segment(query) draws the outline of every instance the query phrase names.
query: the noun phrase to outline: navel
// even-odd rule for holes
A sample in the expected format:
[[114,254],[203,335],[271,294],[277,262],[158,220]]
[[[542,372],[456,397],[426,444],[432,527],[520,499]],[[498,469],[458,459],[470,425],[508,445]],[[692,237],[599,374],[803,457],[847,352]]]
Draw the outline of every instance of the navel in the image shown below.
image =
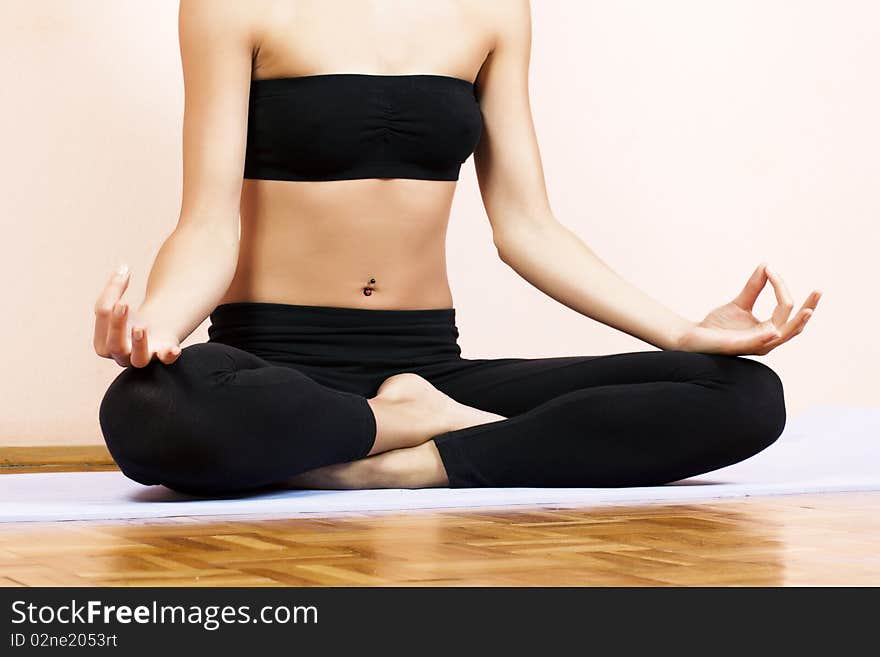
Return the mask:
[[371,296],[375,290],[373,286],[376,282],[376,278],[371,278],[366,286],[363,287],[363,294],[366,296]]

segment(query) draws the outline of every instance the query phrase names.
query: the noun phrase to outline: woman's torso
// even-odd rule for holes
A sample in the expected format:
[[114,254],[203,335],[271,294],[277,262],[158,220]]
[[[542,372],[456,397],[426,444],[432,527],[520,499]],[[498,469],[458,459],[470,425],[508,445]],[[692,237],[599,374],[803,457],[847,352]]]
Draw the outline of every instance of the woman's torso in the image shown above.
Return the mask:
[[[456,181],[395,178],[314,181],[244,179],[241,200],[241,236],[238,266],[233,281],[220,303],[255,301],[323,306],[408,309],[453,307],[446,271],[445,238]],[[280,0],[254,4],[261,13],[260,42],[252,74],[254,80],[347,72],[382,75],[435,74],[473,81],[490,47],[490,35],[476,3],[449,1],[420,2],[297,0]]]

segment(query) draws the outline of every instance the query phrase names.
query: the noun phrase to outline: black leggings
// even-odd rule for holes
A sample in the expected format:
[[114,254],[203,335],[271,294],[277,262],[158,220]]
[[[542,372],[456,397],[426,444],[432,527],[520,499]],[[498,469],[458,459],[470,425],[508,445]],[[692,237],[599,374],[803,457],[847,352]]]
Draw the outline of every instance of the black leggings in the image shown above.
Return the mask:
[[244,302],[219,305],[210,315],[209,342],[188,346],[171,366],[155,360],[145,368],[125,368],[108,387],[98,415],[108,449],[125,475],[142,484],[159,484],[191,494],[224,494],[269,486],[313,468],[363,458],[373,446],[377,424],[367,400],[388,376],[413,371],[459,402],[509,418],[433,437],[452,487],[513,486],[608,487],[660,485],[707,472],[744,460],[772,444],[784,429],[786,414],[781,380],[771,368],[750,358],[669,350],[544,358],[467,359],[460,356],[454,309],[381,310]]

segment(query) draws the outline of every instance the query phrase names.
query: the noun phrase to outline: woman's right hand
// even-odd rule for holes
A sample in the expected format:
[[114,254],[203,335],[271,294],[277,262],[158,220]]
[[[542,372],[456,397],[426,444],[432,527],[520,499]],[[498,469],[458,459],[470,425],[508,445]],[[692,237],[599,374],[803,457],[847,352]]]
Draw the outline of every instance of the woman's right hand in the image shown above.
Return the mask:
[[163,364],[170,364],[176,361],[182,351],[177,337],[152,327],[148,329],[147,322],[137,316],[121,298],[128,286],[130,278],[130,272],[124,264],[111,277],[95,304],[95,322],[94,345],[96,353],[100,356],[113,359],[122,367],[144,367],[150,363],[155,355]]

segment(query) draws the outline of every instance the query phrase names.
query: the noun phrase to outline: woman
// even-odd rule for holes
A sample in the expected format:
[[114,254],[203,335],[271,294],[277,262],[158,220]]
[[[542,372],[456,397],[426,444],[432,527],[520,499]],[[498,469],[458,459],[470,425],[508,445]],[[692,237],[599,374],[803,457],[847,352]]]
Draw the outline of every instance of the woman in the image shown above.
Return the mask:
[[[766,353],[801,332],[820,298],[815,290],[796,313],[781,277],[763,264],[757,267],[736,299],[713,310],[700,323],[685,320],[620,278],[550,212],[530,110],[527,83],[531,25],[527,1],[436,0],[432,2],[277,0],[256,2],[183,0],[179,24],[185,86],[183,198],[179,222],[158,253],[137,312],[121,299],[130,279],[125,267],[111,278],[96,304],[95,350],[125,367],[107,390],[100,408],[100,423],[111,454],[128,478],[195,494],[220,494],[272,486],[343,488],[462,486],[626,486],[666,484],[749,458],[775,441],[786,423],[780,378],[766,365],[740,355]],[[498,256],[528,282],[570,308],[654,345],[659,351],[548,358],[461,359],[444,257],[446,228],[460,165],[472,153]],[[760,321],[750,311],[769,279],[779,303],[771,319]],[[209,342],[181,349],[179,344],[210,315]]]

